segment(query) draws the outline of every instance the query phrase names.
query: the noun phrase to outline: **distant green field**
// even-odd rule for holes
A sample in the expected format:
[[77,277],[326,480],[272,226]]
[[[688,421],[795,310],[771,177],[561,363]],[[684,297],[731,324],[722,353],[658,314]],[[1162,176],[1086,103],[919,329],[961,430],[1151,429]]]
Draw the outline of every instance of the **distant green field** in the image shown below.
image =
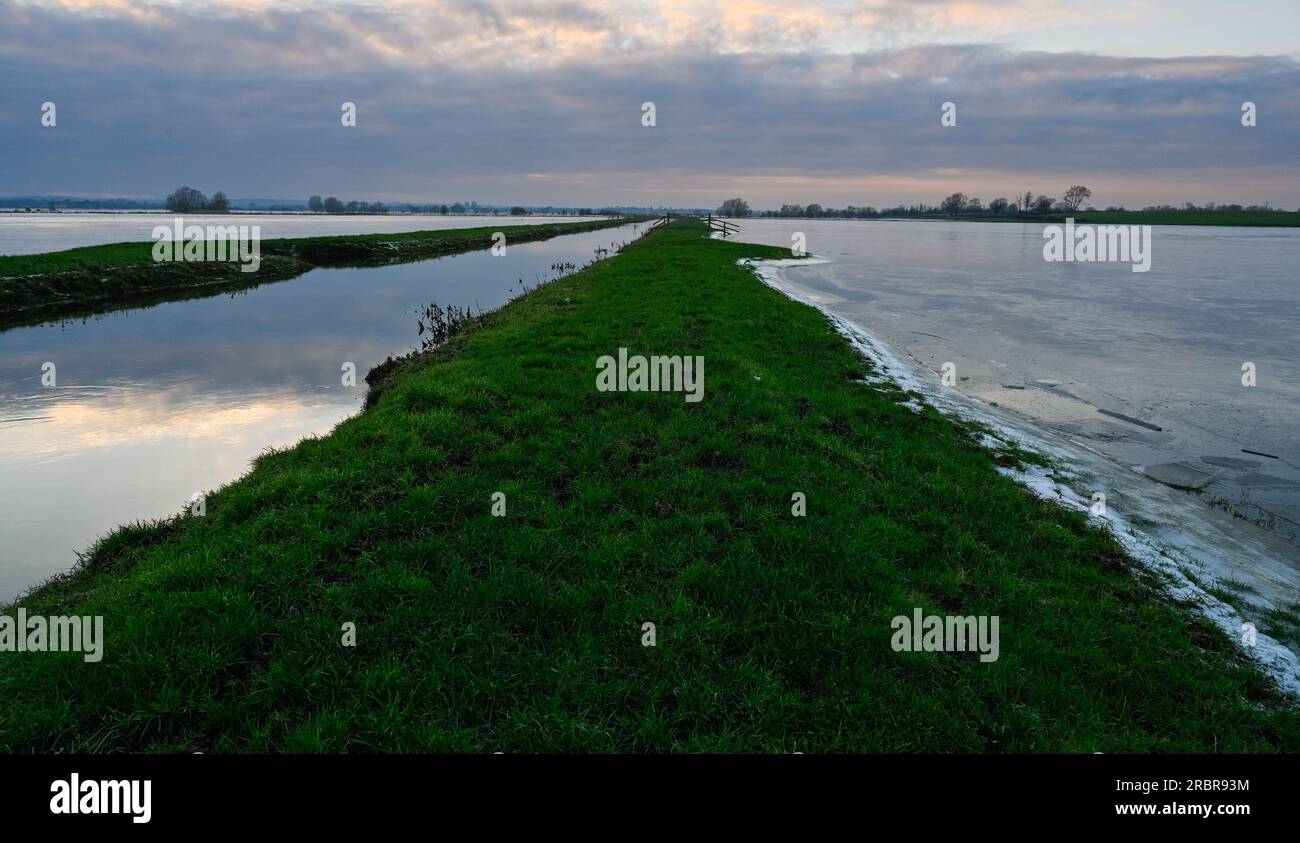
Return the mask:
[[[61,251],[27,255],[0,256],[0,280],[36,274],[82,270],[93,270],[153,263],[151,242],[129,242],[75,248]],[[265,239],[261,242],[262,255],[288,255],[295,247],[349,244],[372,246],[380,244],[446,240],[471,240],[485,243],[496,231],[504,232],[507,237],[530,230],[534,232],[554,228],[572,229],[598,228],[610,224],[605,219],[594,223],[571,223],[536,225],[498,225],[470,228],[296,238]],[[617,220],[619,225],[630,220]],[[231,222],[237,224],[237,217]]]
[[1216,226],[1300,227],[1300,212],[1277,211],[1081,211],[1071,214],[1054,212],[1048,215],[1010,216],[975,216],[957,218],[977,222],[1007,222],[1058,223],[1071,216],[1078,222],[1101,224],[1181,225]]
[[1108,224],[1188,225],[1245,226],[1274,227],[1300,227],[1300,213],[1284,211],[1101,211],[1097,212],[1078,212],[1074,216],[1077,222]]
[[142,242],[138,243],[121,243],[83,247],[56,252],[28,255],[0,256],[0,282],[6,279],[37,274],[82,270],[91,270],[140,264],[152,262],[152,243]]

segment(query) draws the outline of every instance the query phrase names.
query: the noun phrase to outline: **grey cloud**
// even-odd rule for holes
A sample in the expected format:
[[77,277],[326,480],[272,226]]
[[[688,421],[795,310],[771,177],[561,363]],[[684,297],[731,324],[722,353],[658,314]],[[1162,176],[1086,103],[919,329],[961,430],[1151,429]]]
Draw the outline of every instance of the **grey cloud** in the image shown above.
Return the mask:
[[[882,173],[926,176],[942,170],[1110,174],[1150,178],[1208,167],[1239,167],[1293,181],[1300,140],[1300,65],[1286,57],[1121,58],[1078,53],[1018,53],[996,45],[924,46],[849,55],[783,51],[723,53],[689,39],[675,45],[627,49],[628,34],[590,5],[576,3],[511,6],[465,0],[415,13],[424,24],[405,30],[380,8],[341,6],[309,11],[266,10],[254,16],[163,8],[142,17],[96,17],[0,0],[0,134],[5,156],[0,193],[162,194],[182,181],[238,195],[279,196],[323,192],[363,198],[402,195],[432,198],[473,195],[486,201],[592,201],[564,178],[531,184],[530,173],[590,179],[605,201],[618,201],[652,183],[688,185],[695,176],[852,178]],[[536,54],[493,56],[464,51],[467,38],[489,45],[499,35],[533,51],[552,26],[589,32],[603,46],[587,54],[540,62]],[[1243,131],[1238,106],[1247,98],[1260,104],[1260,127]],[[39,127],[39,105],[47,99],[59,103],[58,131]],[[344,99],[359,104],[359,126],[344,130],[337,119]],[[940,103],[958,103],[959,131],[939,127]],[[659,125],[651,131],[640,126],[640,103],[655,101]]]

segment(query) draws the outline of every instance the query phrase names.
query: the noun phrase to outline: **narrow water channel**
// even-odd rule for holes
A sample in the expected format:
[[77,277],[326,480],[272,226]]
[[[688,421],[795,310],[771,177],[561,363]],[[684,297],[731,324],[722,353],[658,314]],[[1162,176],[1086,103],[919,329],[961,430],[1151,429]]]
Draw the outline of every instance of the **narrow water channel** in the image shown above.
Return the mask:
[[[508,246],[502,256],[483,251],[379,268],[316,269],[300,277],[241,292],[0,333],[0,604],[69,567],[97,538],[121,524],[178,513],[194,494],[218,487],[240,476],[259,453],[326,432],[360,408],[366,392],[365,375],[374,364],[418,345],[415,311],[433,303],[491,311],[528,287],[556,278],[555,264],[583,265],[596,257],[596,250],[628,242],[644,232],[644,224],[633,225]],[[344,386],[345,364],[355,367],[355,386]],[[47,363],[53,364],[54,386],[42,385]]]

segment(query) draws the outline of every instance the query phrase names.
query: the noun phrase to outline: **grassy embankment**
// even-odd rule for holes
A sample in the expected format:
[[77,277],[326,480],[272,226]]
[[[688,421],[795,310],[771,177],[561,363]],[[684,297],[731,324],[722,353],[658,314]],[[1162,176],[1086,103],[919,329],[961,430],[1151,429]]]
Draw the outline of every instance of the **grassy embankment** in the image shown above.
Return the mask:
[[[61,317],[82,316],[130,306],[209,295],[297,277],[315,267],[378,265],[424,259],[491,246],[494,232],[504,232],[508,242],[522,242],[627,224],[636,220],[625,218],[568,223],[533,225],[497,225],[466,229],[264,240],[261,244],[261,267],[255,272],[242,272],[237,262],[154,262],[151,242],[109,244],[34,255],[0,256],[0,329]],[[231,218],[229,224],[239,224],[238,218]]]
[[[438,350],[390,371],[370,408],[324,436],[260,458],[251,474],[209,496],[206,515],[124,528],[92,550],[82,570],[25,598],[29,613],[104,615],[104,661],[86,665],[79,654],[0,654],[0,750],[404,751],[1242,751],[1300,749],[1300,713],[1210,625],[1164,599],[1111,540],[1079,515],[1042,503],[994,470],[999,460],[952,420],[899,406],[904,394],[860,383],[869,367],[818,314],[762,285],[736,259],[788,254],[773,248],[708,240],[697,223],[653,233],[613,258],[526,295]],[[603,393],[595,391],[596,359],[621,347],[643,354],[703,354],[705,399],[687,404],[680,393]],[[982,664],[975,653],[894,653],[890,619],[913,611],[1000,616],[1000,659]],[[807,517],[790,514],[794,491],[807,494]],[[641,646],[644,621],[657,623],[657,646]],[[356,647],[340,646],[344,623],[356,623]],[[506,494],[506,516],[489,513],[496,491]]]

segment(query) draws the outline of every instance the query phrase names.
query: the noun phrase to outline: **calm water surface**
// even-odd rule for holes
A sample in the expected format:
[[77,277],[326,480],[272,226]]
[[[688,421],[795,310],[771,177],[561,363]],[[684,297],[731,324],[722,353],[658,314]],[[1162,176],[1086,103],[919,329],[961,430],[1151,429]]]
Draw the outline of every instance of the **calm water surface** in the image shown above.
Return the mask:
[[[520,278],[531,287],[554,276],[550,268],[556,262],[586,263],[598,248],[631,240],[643,231],[641,224],[508,246],[504,256],[478,252],[383,268],[314,270],[296,279],[219,297],[166,304],[63,324],[17,329],[0,333],[0,533],[0,602],[73,565],[76,553],[119,524],[176,513],[195,492],[211,490],[240,476],[259,452],[326,431],[361,407],[367,370],[391,354],[409,351],[418,343],[414,310],[434,302],[492,310],[520,292]],[[41,387],[41,370],[46,360],[56,365],[57,387]],[[343,363],[355,363],[357,387],[341,386]]]

